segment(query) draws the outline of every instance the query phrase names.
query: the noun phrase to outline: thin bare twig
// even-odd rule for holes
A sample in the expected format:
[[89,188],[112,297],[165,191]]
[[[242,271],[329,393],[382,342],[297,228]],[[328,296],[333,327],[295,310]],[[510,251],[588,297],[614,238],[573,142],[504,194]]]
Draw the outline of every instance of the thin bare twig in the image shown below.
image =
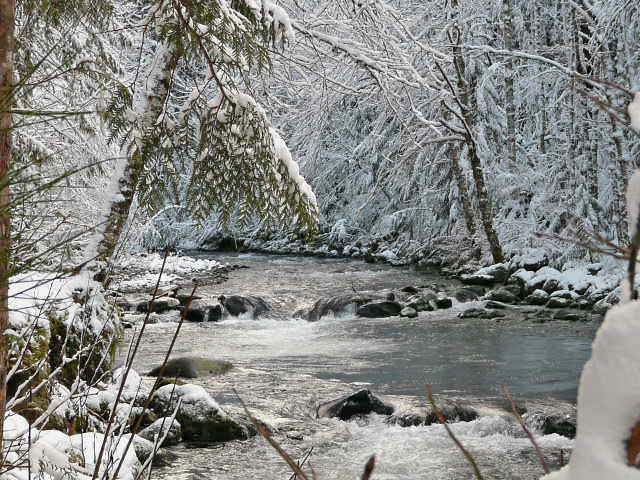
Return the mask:
[[299,476],[301,480],[309,480],[307,476],[296,462],[278,443],[270,434],[266,428],[251,414],[248,408],[234,387],[233,390],[244,410],[248,418],[260,434],[276,451],[280,456],[289,466],[296,476]]
[[475,460],[471,453],[467,450],[457,438],[449,426],[446,422],[446,418],[442,412],[437,406],[434,399],[431,385],[426,385],[426,391],[429,402],[432,407],[437,418],[441,422],[447,433],[466,458],[472,467],[477,480],[483,480],[483,477]]
[[534,447],[536,451],[540,461],[545,474],[549,474],[550,470],[546,461],[544,457],[543,453],[533,435],[530,430],[526,425],[521,415],[517,410],[516,405],[514,401],[512,396],[505,386],[503,384],[502,389],[504,394],[509,401],[511,405],[512,411],[520,425]]
[[363,475],[362,473],[361,480],[369,480],[371,477],[373,473],[375,466],[376,462],[376,458],[373,454],[369,459],[365,465]]

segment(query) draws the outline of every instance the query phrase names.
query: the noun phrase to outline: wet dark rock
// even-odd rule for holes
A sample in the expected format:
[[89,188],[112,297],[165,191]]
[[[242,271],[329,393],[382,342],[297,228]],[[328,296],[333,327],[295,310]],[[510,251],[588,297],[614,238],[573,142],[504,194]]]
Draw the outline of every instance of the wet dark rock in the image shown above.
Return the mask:
[[572,405],[563,403],[557,403],[553,405],[527,405],[527,410],[523,417],[525,424],[545,435],[555,433],[570,438],[575,438],[576,433],[577,417],[576,407]]
[[491,286],[496,283],[496,279],[492,276],[484,274],[479,274],[469,274],[461,275],[460,279],[463,283],[472,285],[476,285]]
[[[402,427],[421,426],[426,426],[440,422],[433,408],[431,406],[415,411],[401,412],[390,416],[387,420],[387,424],[397,425]],[[466,422],[475,420],[479,416],[477,410],[473,407],[448,400],[437,400],[436,405],[445,418],[448,424],[462,421]]]
[[453,294],[454,298],[455,298],[460,302],[466,302],[475,301],[479,299],[480,295],[484,295],[484,292],[479,292],[472,288],[467,287],[465,288],[460,288],[455,290]]
[[436,305],[437,297],[435,293],[431,291],[426,291],[413,296],[408,299],[407,300],[406,306],[414,309],[418,312],[425,311],[432,311]]
[[568,290],[560,290],[553,292],[554,293],[550,296],[553,298],[562,298],[570,300],[577,298],[576,294]]
[[573,321],[571,322],[580,321],[588,321],[588,316],[583,312],[577,312],[573,310],[567,309],[562,309],[557,311],[553,315],[553,319],[556,320]]
[[[202,375],[219,375],[227,372],[233,367],[231,363],[224,361],[198,357],[182,357],[180,358],[170,359],[165,366],[162,376],[165,378],[169,377],[182,378],[197,378]],[[145,375],[156,377],[160,375],[161,370],[161,366],[157,366]]]
[[598,301],[593,305],[593,312],[599,314],[605,314],[613,305],[610,303],[605,300],[607,299],[603,299]]
[[495,301],[507,304],[512,304],[517,302],[518,298],[512,293],[504,288],[491,291],[485,296],[486,299]]
[[316,302],[309,312],[302,316],[309,321],[317,321],[321,318],[328,315],[339,315],[349,313],[355,314],[358,307],[376,300],[376,296],[372,295],[354,294],[348,294],[325,299],[321,299]]
[[153,303],[149,300],[144,302],[137,305],[136,310],[141,313],[145,313],[150,310],[156,313],[162,313],[171,310],[177,309],[181,305],[178,299],[170,297],[161,297],[154,300]]
[[210,314],[211,309],[217,309],[221,312],[221,306],[217,303],[207,300],[193,300],[190,305],[185,315],[185,321],[195,322],[216,321],[216,314]]
[[398,303],[394,301],[384,301],[380,302],[376,302],[368,303],[357,308],[356,315],[360,317],[371,318],[382,318],[394,316],[398,316],[402,310],[402,306]]
[[549,308],[567,308],[571,306],[573,302],[570,300],[563,298],[555,297],[551,297],[547,303],[546,306]]
[[485,303],[485,308],[490,309],[503,309],[512,308],[508,305],[504,303],[491,300],[490,300]]
[[419,293],[419,289],[413,286],[402,287],[401,291],[408,294],[414,295],[418,293]]
[[447,309],[452,307],[453,303],[451,298],[440,296],[438,296],[435,301],[435,304],[438,309]]
[[525,303],[533,305],[544,305],[548,302],[549,298],[549,294],[543,290],[539,289],[533,291],[530,295],[525,298]]
[[373,394],[370,390],[361,390],[353,394],[336,400],[321,404],[317,409],[317,414],[318,418],[338,418],[344,421],[348,420],[357,415],[366,415],[372,413],[376,413],[382,415],[390,415],[394,412],[394,407],[384,402]]
[[222,320],[224,311],[222,305],[218,304],[217,304],[215,305],[214,305],[208,310],[207,315],[207,321],[210,322],[217,322]]
[[272,309],[269,304],[261,298],[256,296],[241,296],[237,295],[227,296],[221,295],[218,299],[228,313],[233,316],[237,316],[250,312],[254,319],[259,317],[262,314]]
[[545,281],[542,287],[543,290],[550,294],[557,291],[562,289],[562,285],[558,279],[553,279],[553,278]]
[[401,317],[410,318],[414,318],[418,316],[418,312],[414,309],[410,307],[406,307],[401,310],[400,315]]
[[505,313],[499,310],[490,310],[482,308],[473,307],[458,314],[459,318],[472,318],[489,319],[500,318],[507,317]]

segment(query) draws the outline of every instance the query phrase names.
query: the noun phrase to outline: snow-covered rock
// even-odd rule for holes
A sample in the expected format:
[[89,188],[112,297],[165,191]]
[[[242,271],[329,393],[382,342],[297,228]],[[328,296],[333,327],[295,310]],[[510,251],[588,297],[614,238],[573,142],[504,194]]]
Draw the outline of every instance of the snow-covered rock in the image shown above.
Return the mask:
[[154,411],[161,416],[170,416],[180,403],[176,417],[182,428],[183,438],[190,441],[224,441],[248,438],[249,432],[244,426],[232,419],[208,393],[200,386],[190,384],[178,386],[171,383],[160,388],[154,393],[151,405]]
[[173,420],[169,417],[164,417],[159,419],[138,433],[139,436],[145,439],[153,442],[157,439],[160,439],[168,432],[162,446],[170,446],[179,443],[182,437],[182,431],[180,423],[176,420]]
[[460,278],[463,283],[478,285],[490,285],[497,283],[505,282],[509,277],[509,264],[496,264],[479,269],[475,273],[462,275]]

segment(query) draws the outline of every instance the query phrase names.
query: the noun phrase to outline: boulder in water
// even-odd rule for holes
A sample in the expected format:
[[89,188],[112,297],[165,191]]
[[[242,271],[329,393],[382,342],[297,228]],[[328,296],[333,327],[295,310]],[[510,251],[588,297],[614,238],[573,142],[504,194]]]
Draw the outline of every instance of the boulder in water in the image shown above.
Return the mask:
[[[400,412],[391,416],[387,419],[387,423],[403,427],[418,426],[425,426],[440,422],[432,406],[427,407],[414,411]],[[461,404],[450,400],[438,400],[437,403],[438,410],[442,413],[448,423],[464,421],[465,422],[472,421],[478,418],[478,413],[476,409],[468,405]]]
[[160,388],[155,392],[152,398],[151,407],[158,415],[167,416],[171,415],[181,401],[176,417],[182,428],[183,439],[189,441],[209,442],[226,441],[248,438],[250,434],[248,429],[230,417],[206,391],[200,386],[188,384],[183,386],[167,385]]
[[355,314],[358,307],[376,300],[378,297],[372,295],[358,294],[356,293],[332,297],[327,299],[319,299],[314,305],[303,317],[312,322],[317,321],[324,316],[345,314],[348,313]]
[[[171,377],[178,378],[197,378],[201,375],[217,375],[225,373],[233,367],[231,363],[223,361],[198,357],[182,357],[180,358],[170,359],[165,366],[162,377],[167,378]],[[162,366],[159,366],[152,369],[147,375],[156,377],[160,375]]]
[[170,446],[178,444],[181,440],[182,436],[182,431],[181,426],[178,421],[169,417],[162,417],[138,433],[139,436],[150,441],[154,441],[156,436],[159,439],[163,437],[166,432],[166,437],[161,446]]
[[376,302],[368,303],[359,307],[356,312],[356,315],[360,317],[373,318],[384,318],[394,316],[398,316],[402,310],[402,306],[398,302],[392,301],[382,301],[380,302]]
[[367,415],[371,413],[375,413],[383,415],[390,415],[394,412],[394,407],[385,403],[370,391],[365,389],[348,396],[322,404],[317,408],[317,416],[320,418],[338,418],[344,421],[348,420],[357,415]]
[[233,316],[238,316],[247,313],[251,313],[253,318],[257,318],[262,314],[272,309],[269,304],[261,298],[256,296],[245,296],[233,295],[229,296],[221,295],[218,299],[220,303],[229,314]]

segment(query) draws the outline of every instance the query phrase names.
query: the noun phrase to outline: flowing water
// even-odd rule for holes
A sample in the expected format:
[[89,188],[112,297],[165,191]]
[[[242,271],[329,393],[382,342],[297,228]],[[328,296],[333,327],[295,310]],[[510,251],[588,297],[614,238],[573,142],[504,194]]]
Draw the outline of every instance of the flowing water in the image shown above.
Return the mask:
[[[537,325],[516,312],[501,320],[458,319],[457,313],[471,304],[455,304],[451,310],[423,313],[417,318],[364,319],[351,316],[322,319],[314,324],[291,318],[291,313],[323,297],[356,291],[430,285],[449,291],[459,285],[436,274],[346,260],[249,254],[205,255],[216,260],[250,267],[233,272],[226,284],[201,288],[200,296],[236,295],[260,295],[275,307],[272,317],[256,320],[242,318],[213,323],[184,325],[173,356],[190,355],[231,361],[236,367],[224,376],[195,379],[233,413],[242,413],[234,388],[253,413],[274,427],[274,436],[295,459],[314,448],[309,460],[321,479],[358,479],[369,456],[377,454],[376,479],[414,478],[443,479],[474,478],[468,464],[440,425],[403,428],[388,425],[377,415],[351,422],[313,418],[317,404],[366,387],[379,394],[401,411],[425,405],[425,384],[431,384],[437,393],[479,405],[483,414],[477,421],[452,424],[453,430],[478,460],[486,478],[523,479],[539,477],[541,469],[531,446],[510,415],[493,406],[503,403],[501,389],[504,384],[519,401],[574,401],[580,369],[588,357],[596,323],[551,322]],[[157,479],[287,479],[291,473],[262,438],[212,445],[182,445],[173,449],[177,456],[173,465],[154,472]],[[150,325],[135,367],[143,372],[160,363],[176,324]],[[556,462],[561,450],[571,450],[571,441],[554,434],[537,438],[551,463]]]

